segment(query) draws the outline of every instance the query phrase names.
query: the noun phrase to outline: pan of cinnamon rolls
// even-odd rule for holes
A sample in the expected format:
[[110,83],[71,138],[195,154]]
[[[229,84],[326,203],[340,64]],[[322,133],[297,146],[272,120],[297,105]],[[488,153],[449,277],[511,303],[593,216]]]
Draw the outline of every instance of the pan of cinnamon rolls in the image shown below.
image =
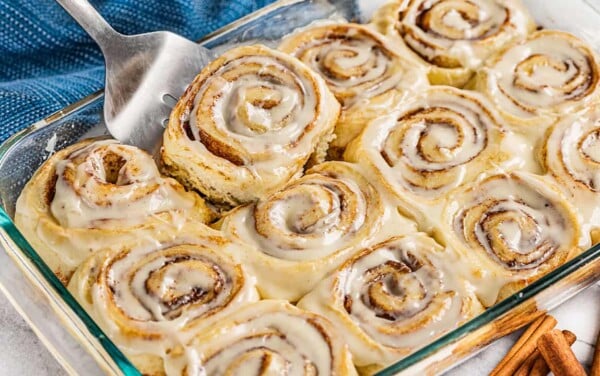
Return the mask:
[[585,41],[564,31],[539,29],[520,0],[395,0],[377,10],[370,24],[322,22],[300,29],[281,40],[279,46],[245,45],[227,50],[199,73],[175,106],[164,133],[162,149],[157,156],[107,138],[86,139],[53,154],[32,177],[17,201],[15,223],[36,251],[100,327],[145,375],[371,375],[454,329],[568,261],[600,239],[600,113],[599,58]]

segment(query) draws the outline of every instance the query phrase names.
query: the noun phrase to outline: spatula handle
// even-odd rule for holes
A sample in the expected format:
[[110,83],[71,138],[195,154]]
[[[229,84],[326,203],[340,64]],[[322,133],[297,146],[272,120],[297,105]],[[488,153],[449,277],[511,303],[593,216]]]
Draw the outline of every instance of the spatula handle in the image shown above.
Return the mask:
[[87,0],[56,0],[82,27],[96,42],[100,46],[103,51],[111,40],[117,39],[122,36],[122,35],[115,31],[98,12]]

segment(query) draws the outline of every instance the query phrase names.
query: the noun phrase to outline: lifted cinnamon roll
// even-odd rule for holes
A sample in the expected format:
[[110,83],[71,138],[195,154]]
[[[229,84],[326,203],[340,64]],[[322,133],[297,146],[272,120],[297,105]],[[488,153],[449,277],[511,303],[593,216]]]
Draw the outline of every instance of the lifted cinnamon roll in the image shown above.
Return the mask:
[[258,45],[234,48],[212,62],[197,76],[174,108],[164,135],[162,158],[166,172],[176,178],[188,187],[199,191],[211,201],[232,206],[254,201],[275,191],[299,176],[306,165],[322,161],[339,115],[340,106],[321,78],[296,59],[279,51]]

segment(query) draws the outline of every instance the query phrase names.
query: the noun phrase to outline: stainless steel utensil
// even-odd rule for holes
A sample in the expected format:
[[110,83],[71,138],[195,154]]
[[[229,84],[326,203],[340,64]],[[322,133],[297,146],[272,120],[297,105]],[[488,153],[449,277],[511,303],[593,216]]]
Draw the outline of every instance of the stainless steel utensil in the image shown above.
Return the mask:
[[100,47],[104,55],[106,66],[106,79],[104,109],[104,118],[106,125],[112,136],[122,142],[140,147],[152,153],[156,152],[161,142],[161,136],[172,108],[186,87],[201,70],[212,58],[209,50],[172,32],[155,32],[130,36],[120,34],[109,25],[87,0],[56,0],[60,5],[81,25]]

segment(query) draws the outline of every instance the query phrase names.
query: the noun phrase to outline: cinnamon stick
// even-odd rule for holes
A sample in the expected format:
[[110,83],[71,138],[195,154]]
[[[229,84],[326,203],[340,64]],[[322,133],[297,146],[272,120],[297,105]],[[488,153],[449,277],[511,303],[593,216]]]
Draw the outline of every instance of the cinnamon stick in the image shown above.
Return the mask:
[[523,334],[503,359],[490,374],[492,376],[512,376],[526,359],[535,351],[537,342],[542,335],[555,327],[557,323],[553,316],[546,315],[533,322],[527,330]]
[[586,376],[586,372],[575,356],[563,334],[560,330],[552,330],[542,335],[537,342],[538,349],[546,362],[548,366],[555,376]]
[[600,333],[599,333],[595,348],[593,362],[590,371],[590,376],[600,376]]
[[[533,363],[534,364],[530,364],[528,376],[546,376],[551,371],[547,364],[545,360],[537,348],[535,352],[536,356]],[[562,332],[567,342],[570,346],[575,342],[577,338],[575,334],[567,330],[563,330]]]

